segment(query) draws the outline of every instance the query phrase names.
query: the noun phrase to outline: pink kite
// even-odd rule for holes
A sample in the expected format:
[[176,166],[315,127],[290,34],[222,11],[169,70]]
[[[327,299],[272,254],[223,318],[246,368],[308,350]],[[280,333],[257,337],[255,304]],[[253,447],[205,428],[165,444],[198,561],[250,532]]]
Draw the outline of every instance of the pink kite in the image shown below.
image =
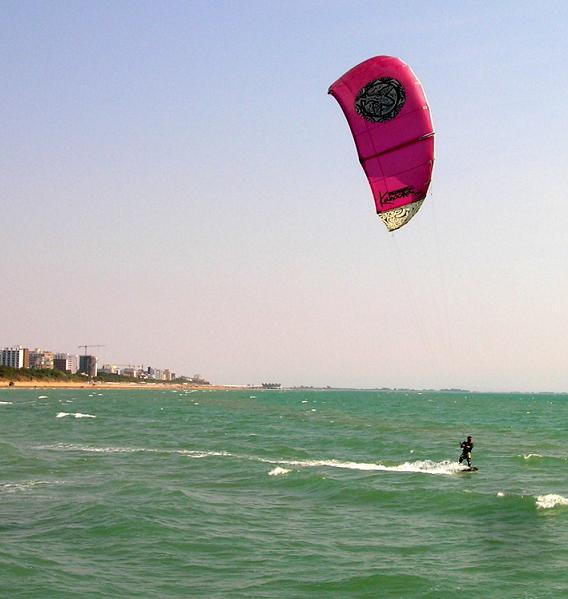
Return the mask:
[[410,67],[397,57],[379,56],[367,60],[350,70],[329,87],[329,92],[339,103],[346,117],[353,136],[361,164],[369,181],[374,196],[377,212],[390,232],[406,224],[418,211],[426,197],[432,174],[434,159],[434,131],[429,107],[422,86]]

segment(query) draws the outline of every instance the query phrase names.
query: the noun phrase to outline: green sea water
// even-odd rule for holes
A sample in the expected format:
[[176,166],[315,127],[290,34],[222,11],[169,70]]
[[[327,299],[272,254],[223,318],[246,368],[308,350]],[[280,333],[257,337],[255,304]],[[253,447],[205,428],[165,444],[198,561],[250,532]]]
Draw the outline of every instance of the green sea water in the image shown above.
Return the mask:
[[[334,597],[453,598],[465,592],[481,598],[559,598],[568,596],[568,396],[556,395],[348,391],[140,391],[7,389],[0,392],[0,596],[8,598],[134,597],[275,598]],[[476,474],[458,472],[459,443],[468,433],[475,437],[474,463],[480,470]]]

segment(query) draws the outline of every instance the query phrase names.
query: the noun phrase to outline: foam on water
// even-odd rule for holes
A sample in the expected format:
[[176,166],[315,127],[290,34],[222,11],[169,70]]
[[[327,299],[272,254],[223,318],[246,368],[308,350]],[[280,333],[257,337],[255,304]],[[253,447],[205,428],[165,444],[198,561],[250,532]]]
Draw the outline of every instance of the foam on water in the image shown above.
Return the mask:
[[557,506],[564,506],[568,505],[568,498],[561,495],[555,494],[547,494],[545,495],[541,495],[536,497],[536,507],[539,509],[549,509],[553,508]]
[[141,452],[152,453],[164,453],[177,454],[196,459],[200,458],[218,456],[230,456],[230,453],[223,451],[210,451],[196,450],[174,449],[159,448],[125,447],[112,447],[114,446],[100,447],[84,446],[75,444],[59,443],[60,444],[36,446],[33,449],[40,450],[67,451],[77,451],[91,453],[104,453],[108,454],[123,453],[137,453]]
[[39,450],[62,451],[77,451],[93,453],[132,453],[140,451],[153,451],[148,449],[138,448],[114,447],[93,447],[70,444],[62,443],[58,443],[60,444],[34,446],[33,449]]
[[62,418],[68,416],[73,416],[76,418],[96,418],[96,416],[94,415],[81,413],[79,412],[75,413],[59,412],[56,416],[56,418]]
[[35,487],[39,485],[61,484],[61,481],[56,481],[52,482],[40,480],[31,480],[29,481],[16,482],[12,482],[4,483],[0,484],[0,492],[7,493],[12,493],[26,491],[30,490]]
[[270,460],[259,458],[260,461],[285,465],[304,467],[329,467],[334,468],[367,471],[405,472],[416,473],[420,473],[436,475],[442,474],[447,475],[458,473],[466,469],[465,467],[455,462],[448,461],[436,462],[429,460],[410,462],[405,462],[399,465],[389,466],[379,463],[347,462],[336,460]]
[[223,451],[207,451],[185,450],[173,450],[173,453],[177,453],[192,458],[196,459],[208,457],[223,456],[231,456],[231,454],[227,452]]
[[288,474],[290,471],[290,469],[283,468],[279,466],[278,466],[269,471],[268,475],[271,476],[280,476]]
[[14,402],[4,401],[0,401],[0,405],[12,405],[13,403]]

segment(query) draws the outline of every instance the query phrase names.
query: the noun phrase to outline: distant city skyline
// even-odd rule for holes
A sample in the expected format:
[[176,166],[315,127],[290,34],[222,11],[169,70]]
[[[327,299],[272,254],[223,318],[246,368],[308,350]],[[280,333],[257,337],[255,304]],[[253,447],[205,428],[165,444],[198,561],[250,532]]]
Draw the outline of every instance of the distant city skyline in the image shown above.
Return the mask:
[[[100,362],[95,354],[82,354],[65,352],[36,347],[27,347],[19,344],[4,346],[0,345],[0,366],[7,366],[18,369],[24,368],[45,369],[53,369],[71,373],[82,373],[95,378],[98,372],[128,376],[135,378],[147,378],[161,380],[173,380],[176,376],[203,380],[200,374],[189,375],[185,374],[177,374],[169,368],[158,368],[150,365],[144,366],[144,362],[136,361],[125,364],[109,361]],[[88,346],[83,345],[78,347],[94,347],[94,345]]]
[[[127,364],[135,356],[146,364],[168,364],[173,371],[197,370],[219,385],[277,381],[283,384],[344,387],[467,388],[475,390],[568,391],[565,357],[568,323],[564,307],[568,302],[568,218],[564,174],[568,161],[566,96],[568,91],[568,3],[560,1],[449,2],[308,1],[288,3],[210,1],[55,3],[7,0],[0,25],[0,52],[4,77],[0,233],[3,245],[1,338],[6,343],[72,349],[81,342],[102,343],[101,361]],[[380,54],[398,56],[411,66],[425,87],[436,131],[436,160],[431,190],[419,213],[401,230],[389,235],[378,217],[343,114],[326,90],[340,75],[366,58]]]

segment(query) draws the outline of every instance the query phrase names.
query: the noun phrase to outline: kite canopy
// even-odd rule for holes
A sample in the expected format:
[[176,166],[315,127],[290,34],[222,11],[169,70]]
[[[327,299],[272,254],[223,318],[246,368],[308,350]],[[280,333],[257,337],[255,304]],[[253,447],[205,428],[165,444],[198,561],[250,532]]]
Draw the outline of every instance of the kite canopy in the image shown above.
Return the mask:
[[350,70],[329,87],[329,92],[339,103],[346,117],[354,139],[360,162],[368,179],[374,196],[377,212],[390,231],[396,230],[406,224],[417,212],[425,199],[431,179],[434,160],[434,131],[429,107],[421,84],[409,66],[397,57],[379,56],[367,60]]

